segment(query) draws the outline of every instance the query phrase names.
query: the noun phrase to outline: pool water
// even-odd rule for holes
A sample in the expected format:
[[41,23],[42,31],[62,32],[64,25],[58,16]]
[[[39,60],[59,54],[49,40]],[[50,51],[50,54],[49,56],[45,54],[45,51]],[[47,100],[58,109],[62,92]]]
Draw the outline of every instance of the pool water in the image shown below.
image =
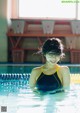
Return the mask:
[[0,80],[0,113],[4,113],[2,111],[2,107],[6,107],[6,113],[66,113],[64,112],[69,113],[67,112],[72,113],[80,113],[80,85],[78,84],[71,84],[70,89],[71,90],[66,90],[64,94],[64,92],[55,94],[51,94],[43,95],[36,94],[31,91],[29,87],[28,81],[26,80]]
[[[32,69],[34,66],[27,67],[26,65],[20,66],[21,65],[11,66],[2,66],[1,64],[0,69],[0,113],[66,113],[80,113],[80,66],[78,67],[75,66],[75,68],[72,67],[70,68],[71,72],[71,81],[70,90],[66,90],[64,94],[64,92],[55,94],[50,94],[42,95],[33,93],[30,89],[29,86],[28,82],[30,73]],[[5,108],[5,110],[2,109]]]

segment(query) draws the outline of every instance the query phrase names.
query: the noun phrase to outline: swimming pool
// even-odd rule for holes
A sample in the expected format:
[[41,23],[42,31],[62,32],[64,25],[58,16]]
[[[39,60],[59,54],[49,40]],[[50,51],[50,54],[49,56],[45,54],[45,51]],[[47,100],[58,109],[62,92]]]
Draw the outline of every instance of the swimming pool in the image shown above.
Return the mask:
[[[30,90],[28,82],[31,69],[35,66],[17,65],[11,66],[2,66],[1,64],[0,69],[0,113],[4,112],[9,113],[28,113],[26,112],[35,113],[63,113],[67,112],[72,113],[80,113],[80,86],[79,81],[77,84],[73,83],[71,83],[70,88],[70,90],[66,90],[65,93],[49,94],[45,95],[41,95],[35,94]],[[71,77],[72,76],[76,76],[78,74],[79,77],[79,69],[77,69],[77,72],[75,71],[72,72],[76,72],[76,73],[72,73]],[[76,69],[76,65],[73,69],[74,70]]]

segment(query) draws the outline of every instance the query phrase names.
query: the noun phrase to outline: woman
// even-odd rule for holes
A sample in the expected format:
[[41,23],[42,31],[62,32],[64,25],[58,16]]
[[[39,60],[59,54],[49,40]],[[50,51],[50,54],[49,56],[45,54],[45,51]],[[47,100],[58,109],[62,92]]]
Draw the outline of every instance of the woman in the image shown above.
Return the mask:
[[47,39],[44,43],[42,48],[42,52],[46,59],[46,63],[43,65],[39,67],[34,68],[31,73],[29,81],[30,87],[33,91],[46,92],[46,93],[49,92],[53,92],[51,93],[58,92],[64,90],[64,89],[69,87],[70,83],[70,72],[68,67],[66,66],[62,66],[58,65],[58,63],[60,60],[64,55],[63,50],[63,46],[60,39],[56,38],[49,38],[51,39]]

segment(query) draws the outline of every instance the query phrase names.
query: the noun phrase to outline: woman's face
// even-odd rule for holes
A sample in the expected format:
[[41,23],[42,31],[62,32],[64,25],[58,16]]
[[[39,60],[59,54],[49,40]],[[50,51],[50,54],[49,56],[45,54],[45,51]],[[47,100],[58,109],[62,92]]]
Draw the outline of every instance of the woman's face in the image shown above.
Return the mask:
[[46,59],[46,60],[48,63],[55,64],[60,60],[60,55],[47,54],[45,55]]

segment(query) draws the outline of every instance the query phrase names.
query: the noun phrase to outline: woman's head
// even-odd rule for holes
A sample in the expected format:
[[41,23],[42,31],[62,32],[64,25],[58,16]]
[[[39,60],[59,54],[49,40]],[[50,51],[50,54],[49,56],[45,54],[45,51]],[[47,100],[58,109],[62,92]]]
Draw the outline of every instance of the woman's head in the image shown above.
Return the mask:
[[56,38],[51,38],[47,39],[44,43],[42,48],[42,52],[44,55],[49,54],[54,55],[63,56],[63,44],[62,44],[60,39]]

